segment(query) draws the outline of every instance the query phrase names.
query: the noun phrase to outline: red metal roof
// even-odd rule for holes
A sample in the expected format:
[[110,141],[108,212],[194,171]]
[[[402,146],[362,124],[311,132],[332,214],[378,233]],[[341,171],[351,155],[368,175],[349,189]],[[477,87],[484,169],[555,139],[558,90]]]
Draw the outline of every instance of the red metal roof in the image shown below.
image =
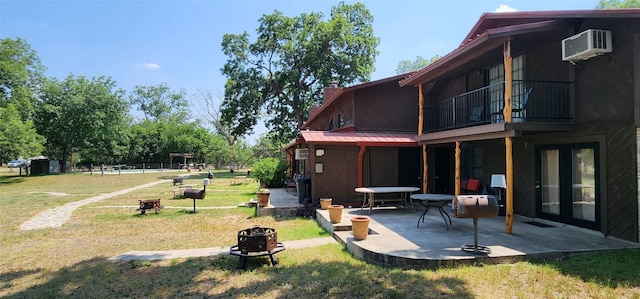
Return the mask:
[[418,146],[415,134],[401,133],[373,132],[341,132],[319,131],[302,131],[301,135],[306,143],[339,144],[365,145],[370,146]]

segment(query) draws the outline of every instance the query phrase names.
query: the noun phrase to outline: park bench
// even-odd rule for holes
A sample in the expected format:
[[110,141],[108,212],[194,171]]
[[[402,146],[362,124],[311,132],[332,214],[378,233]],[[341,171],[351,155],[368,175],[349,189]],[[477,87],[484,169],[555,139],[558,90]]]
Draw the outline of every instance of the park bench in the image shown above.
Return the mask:
[[173,199],[176,199],[178,195],[184,195],[184,190],[192,188],[192,186],[190,185],[182,185],[175,189],[171,190],[173,193]]

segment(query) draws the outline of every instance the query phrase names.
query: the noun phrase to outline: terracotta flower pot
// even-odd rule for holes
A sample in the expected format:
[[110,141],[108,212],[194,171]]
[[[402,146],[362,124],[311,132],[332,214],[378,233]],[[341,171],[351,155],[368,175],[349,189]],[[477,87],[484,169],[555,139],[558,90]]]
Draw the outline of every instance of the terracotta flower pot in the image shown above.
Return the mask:
[[256,193],[258,202],[258,206],[262,207],[266,207],[270,204],[269,203],[270,192],[261,191]]
[[352,230],[354,237],[354,239],[359,240],[363,240],[367,238],[369,230],[368,227],[369,224],[370,218],[366,216],[357,216],[351,218],[352,226]]
[[321,198],[320,201],[321,209],[323,210],[327,210],[327,209],[332,202],[332,198]]
[[335,224],[336,223],[340,223],[341,221],[342,215],[342,211],[344,207],[341,205],[329,205],[328,207],[330,219],[330,222]]

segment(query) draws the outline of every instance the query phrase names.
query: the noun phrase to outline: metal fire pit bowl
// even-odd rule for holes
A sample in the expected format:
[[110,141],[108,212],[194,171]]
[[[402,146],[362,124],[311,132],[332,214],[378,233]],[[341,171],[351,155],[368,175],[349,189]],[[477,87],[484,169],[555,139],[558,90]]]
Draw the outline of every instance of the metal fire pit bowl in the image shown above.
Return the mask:
[[275,253],[285,250],[285,246],[281,243],[277,243],[277,234],[276,229],[257,226],[252,227],[238,232],[238,245],[231,247],[230,252],[231,255],[235,255],[240,257],[240,261],[239,268],[244,269],[246,265],[246,258],[250,257],[269,256],[273,266],[277,266],[278,263],[274,256]]

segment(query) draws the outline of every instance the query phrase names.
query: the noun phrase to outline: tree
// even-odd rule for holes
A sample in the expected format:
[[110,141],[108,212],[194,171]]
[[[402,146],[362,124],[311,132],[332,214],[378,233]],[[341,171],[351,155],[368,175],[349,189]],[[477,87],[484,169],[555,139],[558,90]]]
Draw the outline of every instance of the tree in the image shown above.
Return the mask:
[[129,108],[128,104],[124,97],[124,91],[116,88],[115,82],[109,78],[100,77],[89,80],[84,77],[69,75],[64,81],[48,80],[44,86],[35,120],[37,131],[47,139],[46,148],[49,155],[61,159],[61,169],[65,170],[68,159],[74,152],[79,151],[89,152],[100,157],[110,157],[120,154],[118,144],[123,144],[125,135],[121,133],[126,127],[125,119]]
[[400,61],[396,70],[396,74],[401,74],[419,70],[436,61],[441,58],[439,55],[435,55],[430,59],[428,60],[420,56],[417,56],[415,61],[411,62],[412,61],[406,60]]
[[25,121],[31,118],[34,111],[34,104],[36,100],[37,91],[42,81],[45,68],[41,63],[37,54],[25,40],[19,38],[15,39],[6,38],[0,40],[0,107],[7,107],[8,104],[13,103],[20,114],[21,119]]
[[37,134],[35,127],[31,121],[22,121],[18,111],[12,103],[3,108],[0,106],[0,119],[3,119],[0,123],[0,157],[11,159],[22,157],[28,157],[40,155],[43,149],[44,139],[41,135]]
[[360,3],[349,5],[342,3],[331,8],[331,18],[327,21],[323,21],[323,14],[314,12],[294,17],[288,17],[277,11],[271,14],[262,16],[257,30],[257,39],[250,44],[248,32],[240,34],[225,34],[222,41],[222,50],[229,57],[221,71],[227,78],[221,112],[221,119],[229,128],[233,128],[231,134],[237,137],[241,137],[251,133],[264,110],[268,116],[265,125],[273,131],[278,140],[289,140],[297,135],[297,131],[308,117],[308,108],[320,98],[324,86],[333,81],[344,85],[367,81],[374,67],[379,39],[373,35],[373,15]]
[[186,92],[182,89],[176,92],[171,90],[166,83],[162,83],[155,86],[135,86],[133,93],[129,96],[131,105],[137,106],[139,110],[143,112],[145,119],[157,120],[175,118],[181,122],[186,120],[188,113],[188,102],[186,99]]
[[640,6],[640,0],[623,0],[625,1],[617,0],[600,0],[596,7],[596,9],[613,9],[634,8],[639,8]]
[[[207,120],[207,122],[211,124],[218,134],[223,137],[226,142],[229,146],[233,146],[238,140],[239,136],[232,134],[233,128],[221,120],[221,101],[216,99],[212,92],[209,91],[199,90],[196,96],[196,100],[199,104],[201,108],[200,113],[202,118]],[[224,95],[218,95],[217,98],[222,99]]]

